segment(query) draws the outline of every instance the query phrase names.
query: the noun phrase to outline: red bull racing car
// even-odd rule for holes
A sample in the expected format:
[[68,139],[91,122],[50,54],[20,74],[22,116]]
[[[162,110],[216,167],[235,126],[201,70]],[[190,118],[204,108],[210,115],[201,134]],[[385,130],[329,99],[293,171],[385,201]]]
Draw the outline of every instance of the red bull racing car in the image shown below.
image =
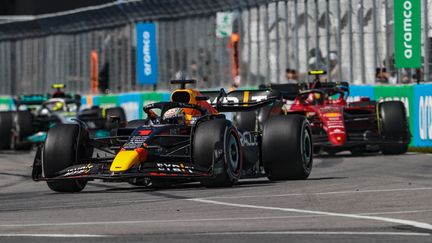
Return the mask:
[[404,105],[401,101],[386,101],[378,103],[367,98],[363,98],[359,101],[353,102],[347,102],[346,98],[349,96],[349,86],[347,82],[321,82],[319,76],[326,73],[323,71],[312,71],[308,74],[316,75],[315,81],[306,87],[295,84],[270,85],[270,89],[279,90],[284,94],[284,101],[292,100],[284,107],[286,114],[304,114],[310,122],[314,141],[314,152],[318,153],[321,149],[330,154],[348,150],[355,154],[370,151],[380,151],[384,154],[401,154],[406,152],[411,138],[408,121]]
[[[159,182],[176,183],[198,181],[208,187],[232,186],[238,179],[265,176],[272,180],[306,179],[311,171],[313,158],[311,128],[305,116],[297,114],[282,116],[282,104],[279,91],[234,91],[227,94],[223,91],[205,94],[193,89],[186,89],[184,85],[195,82],[191,80],[170,81],[175,84],[180,84],[181,88],[174,91],[171,96],[171,101],[151,104],[143,107],[148,119],[129,121],[126,127],[111,130],[111,136],[103,138],[90,138],[88,131],[83,124],[61,124],[49,130],[44,145],[40,147],[34,162],[33,179],[46,181],[50,189],[59,192],[80,192],[89,180],[99,179],[105,181],[122,181],[138,185],[150,185]],[[240,130],[220,112],[238,112],[254,110],[271,105],[272,109],[262,129]],[[215,102],[211,105],[207,100],[213,98]]]

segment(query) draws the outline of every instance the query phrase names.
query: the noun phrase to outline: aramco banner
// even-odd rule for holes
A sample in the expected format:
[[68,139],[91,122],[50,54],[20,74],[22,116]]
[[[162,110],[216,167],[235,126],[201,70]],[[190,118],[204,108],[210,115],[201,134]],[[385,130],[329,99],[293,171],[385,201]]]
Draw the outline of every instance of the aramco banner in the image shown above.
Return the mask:
[[395,37],[394,35],[395,57],[395,64],[397,68],[421,68],[421,15],[420,0],[394,0],[394,29]]
[[137,42],[136,53],[137,60],[136,64],[137,72],[137,80],[139,84],[156,84],[158,80],[158,59],[157,55],[156,34],[156,25],[153,23],[136,23],[136,38]]

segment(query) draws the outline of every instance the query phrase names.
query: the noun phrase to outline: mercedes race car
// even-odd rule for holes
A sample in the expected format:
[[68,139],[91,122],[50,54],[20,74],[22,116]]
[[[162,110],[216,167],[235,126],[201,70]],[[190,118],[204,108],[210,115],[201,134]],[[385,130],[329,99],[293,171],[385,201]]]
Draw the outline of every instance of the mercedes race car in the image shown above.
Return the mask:
[[[227,94],[222,90],[216,93],[207,93],[210,97],[196,90],[185,88],[186,84],[193,83],[193,80],[173,80],[172,84],[180,84],[181,88],[172,93],[170,102],[161,102],[148,105],[143,108],[148,119],[130,121],[126,127],[113,129],[110,137],[100,138],[91,138],[87,128],[81,124],[61,124],[49,130],[46,141],[37,153],[33,168],[33,180],[45,180],[51,190],[59,192],[80,192],[89,180],[115,181],[128,182],[132,184],[149,186],[161,183],[174,183],[199,182],[208,187],[229,187],[241,178],[249,178],[265,176],[272,180],[306,179],[311,171],[313,158],[311,128],[305,116],[297,114],[281,116],[282,104],[279,91],[234,91]],[[240,130],[221,112],[239,112],[255,110],[268,105],[272,105],[272,111],[262,129]],[[214,98],[215,102],[211,104],[206,101]]]
[[112,123],[108,117],[117,116],[124,123],[126,119],[123,109],[119,107],[104,109],[96,107],[80,110],[81,104],[81,97],[77,95],[63,93],[60,89],[66,86],[57,84],[52,86],[58,90],[52,95],[25,95],[14,97],[15,111],[0,112],[0,134],[3,138],[0,143],[0,149],[30,149],[33,144],[39,144],[44,142],[46,138],[46,133],[50,128],[59,124],[74,123],[78,120],[85,123],[88,128],[92,136],[105,136],[109,135],[109,130],[119,122]]
[[310,75],[316,75],[314,82],[307,87],[295,84],[273,84],[268,87],[273,90],[278,90],[283,94],[285,102],[291,100],[285,108],[286,114],[304,114],[310,122],[314,141],[314,152],[318,153],[321,149],[330,154],[334,154],[343,151],[349,151],[354,154],[360,154],[366,152],[373,152],[382,151],[383,154],[402,154],[406,152],[411,138],[408,121],[404,104],[400,101],[386,101],[378,103],[367,98],[362,98],[358,101],[348,103],[346,99],[349,95],[349,84],[346,82],[321,82],[319,76],[326,73],[323,71],[311,71]]

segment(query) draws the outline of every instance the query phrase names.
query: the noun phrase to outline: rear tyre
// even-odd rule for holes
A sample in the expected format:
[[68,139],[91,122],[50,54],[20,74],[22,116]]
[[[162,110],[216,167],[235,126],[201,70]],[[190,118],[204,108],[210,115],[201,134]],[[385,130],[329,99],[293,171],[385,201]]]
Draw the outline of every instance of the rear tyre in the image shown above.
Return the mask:
[[386,101],[388,102],[383,102],[378,105],[379,115],[379,124],[381,135],[385,138],[389,139],[400,140],[402,143],[390,143],[381,145],[381,150],[384,155],[393,155],[407,153],[409,141],[410,139],[409,126],[404,105],[401,101]]
[[12,118],[12,113],[8,111],[4,111],[6,112],[0,112],[0,149],[9,149],[11,144],[11,140]]
[[210,178],[204,179],[200,182],[207,187],[229,187],[236,183],[240,177],[242,164],[242,156],[239,136],[236,129],[232,125],[230,121],[223,119],[215,119],[199,123],[196,128],[194,136],[192,153],[195,164],[201,167],[208,168],[210,169],[213,165],[213,176]]
[[33,135],[33,116],[30,111],[18,111],[13,113],[12,120],[13,118],[13,123],[11,133],[11,150],[30,150],[32,145],[29,141],[25,141],[27,137]]
[[247,112],[239,112],[234,115],[234,120],[233,122],[236,127],[239,131],[255,131],[256,123],[256,112],[254,111],[249,111]]
[[[60,124],[48,130],[47,138],[44,145],[42,167],[46,178],[52,178],[56,176],[58,172],[76,163],[76,162],[91,156],[92,150],[87,147],[85,142],[88,137],[88,133],[83,129],[80,130],[79,126],[75,124]],[[60,179],[53,181],[47,181],[48,187],[52,190],[58,192],[78,192],[84,189],[88,181],[82,180],[69,179],[61,180]]]
[[312,136],[309,124],[304,116],[298,115],[289,115],[287,116],[278,116],[270,118],[264,125],[262,140],[262,159],[265,170],[269,179],[272,180],[300,180],[308,178],[312,170],[313,156]]

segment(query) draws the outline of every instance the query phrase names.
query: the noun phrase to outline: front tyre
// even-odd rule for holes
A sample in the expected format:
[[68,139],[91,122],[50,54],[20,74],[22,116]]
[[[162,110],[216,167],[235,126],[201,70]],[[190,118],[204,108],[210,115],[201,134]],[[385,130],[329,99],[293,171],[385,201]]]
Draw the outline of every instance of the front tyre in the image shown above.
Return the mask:
[[300,180],[308,178],[312,170],[313,158],[313,150],[311,130],[309,124],[304,116],[298,115],[290,115],[286,116],[278,116],[270,118],[264,125],[262,140],[262,159],[265,170],[269,179],[272,180]]
[[1,111],[0,114],[0,149],[9,149],[11,144],[11,140],[12,120],[12,112],[8,111]]
[[13,125],[11,131],[11,150],[30,150],[32,146],[31,142],[26,140],[27,137],[33,134],[33,116],[30,111],[17,111],[13,113]]
[[230,121],[223,119],[216,119],[199,123],[196,128],[193,143],[193,159],[196,165],[210,169],[213,165],[213,177],[204,179],[200,182],[205,186],[210,187],[229,187],[236,183],[240,176],[242,164],[242,156],[239,136],[236,129],[232,125]]
[[[91,156],[92,151],[85,146],[85,140],[88,139],[88,133],[75,124],[58,124],[57,126],[50,129],[47,134],[47,138],[45,142],[42,155],[43,157],[42,165],[45,177],[49,179],[55,177],[59,171],[73,165],[78,161],[87,157]],[[59,179],[57,180],[47,181],[48,187],[52,190],[58,192],[78,192],[84,189],[87,183],[85,180],[65,179]]]

